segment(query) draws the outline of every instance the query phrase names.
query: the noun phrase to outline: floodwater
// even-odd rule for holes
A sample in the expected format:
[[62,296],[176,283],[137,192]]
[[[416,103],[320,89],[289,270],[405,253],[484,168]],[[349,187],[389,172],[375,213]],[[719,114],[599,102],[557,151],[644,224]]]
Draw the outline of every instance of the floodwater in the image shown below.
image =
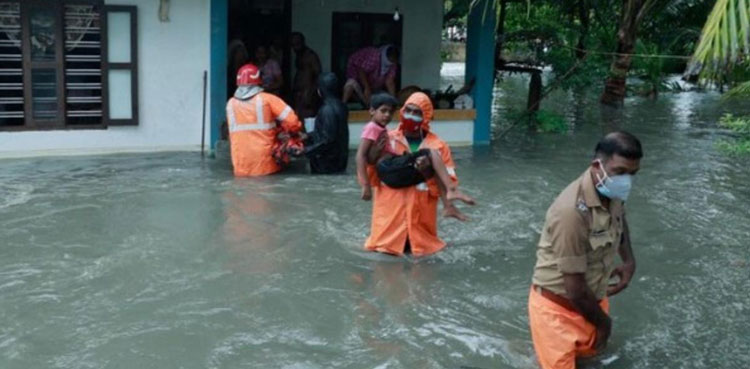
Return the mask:
[[[441,219],[440,234],[449,244],[442,253],[422,259],[399,259],[361,251],[369,227],[370,204],[360,201],[352,165],[347,176],[308,176],[299,163],[290,172],[259,179],[233,179],[227,162],[201,158],[195,153],[18,159],[0,161],[0,368],[536,368],[527,323],[526,301],[537,242],[545,211],[558,192],[584,171],[598,136],[614,127],[626,129],[640,136],[647,153],[627,207],[638,268],[630,288],[611,300],[615,326],[608,350],[585,368],[750,368],[750,265],[748,208],[750,204],[748,158],[728,158],[714,147],[718,140],[730,138],[714,124],[723,111],[750,113],[745,107],[722,104],[715,93],[664,94],[657,100],[631,98],[619,113],[600,108],[594,94],[553,94],[543,107],[566,114],[571,126],[568,134],[539,134],[517,128],[485,149],[454,148],[462,188],[480,200],[480,205],[466,210],[473,220],[467,224]],[[514,77],[500,83],[496,137],[505,129],[507,106],[525,106],[525,81]]]

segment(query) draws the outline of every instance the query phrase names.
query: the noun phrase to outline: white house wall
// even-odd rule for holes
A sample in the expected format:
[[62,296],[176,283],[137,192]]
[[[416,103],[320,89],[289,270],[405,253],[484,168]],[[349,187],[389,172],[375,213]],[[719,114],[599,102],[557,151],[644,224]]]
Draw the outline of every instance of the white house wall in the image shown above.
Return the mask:
[[331,52],[332,12],[392,13],[398,7],[403,17],[402,86],[417,85],[423,88],[439,89],[441,61],[440,53],[443,11],[443,0],[293,0],[292,17],[293,30],[301,32],[305,35],[308,45],[319,54],[324,71],[331,71]]
[[[470,120],[457,120],[455,121],[433,121],[430,123],[431,131],[437,135],[452,147],[465,146],[469,146],[473,143],[474,121]],[[349,122],[349,145],[350,149],[356,149],[359,145],[362,133],[367,122]],[[392,122],[388,128],[395,129],[398,123]]]
[[95,130],[0,132],[0,156],[23,156],[39,153],[67,153],[82,154],[96,152],[174,150],[194,150],[200,147],[201,128],[203,70],[209,70],[210,56],[210,33],[209,0],[172,0],[169,15],[170,22],[160,22],[158,16],[159,0],[112,0],[104,3],[108,5],[136,5],[138,18],[138,41],[139,63],[138,67],[139,117],[139,126],[117,127]]

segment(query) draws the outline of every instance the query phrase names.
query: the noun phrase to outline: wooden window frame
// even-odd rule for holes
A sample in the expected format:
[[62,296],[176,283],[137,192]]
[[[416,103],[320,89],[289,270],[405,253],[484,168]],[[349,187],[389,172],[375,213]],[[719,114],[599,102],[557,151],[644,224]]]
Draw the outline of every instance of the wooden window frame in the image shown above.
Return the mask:
[[[103,114],[102,118],[103,122],[106,126],[137,126],[139,122],[138,91],[138,62],[137,45],[138,41],[137,24],[137,7],[126,5],[105,5],[102,9],[102,39],[108,38],[108,24],[107,20],[109,12],[126,12],[130,14],[130,39],[131,43],[130,48],[130,63],[109,63],[108,58],[109,47],[108,42],[102,42],[102,81],[103,89],[107,89],[102,94]],[[110,70],[129,70],[131,73],[131,93],[132,115],[130,119],[109,119],[109,74]]]
[[[24,108],[24,124],[15,126],[0,126],[0,131],[34,131],[57,130],[103,129],[112,126],[139,125],[138,91],[137,14],[137,7],[124,5],[105,5],[104,0],[17,0],[20,7],[22,70]],[[97,5],[100,14],[101,92],[101,104],[102,116],[99,124],[67,124],[67,89],[65,77],[66,73],[65,28],[65,5]],[[55,15],[55,61],[31,61],[31,24],[30,19],[33,9],[54,7]],[[107,15],[110,11],[130,13],[131,49],[131,63],[107,63],[108,52]],[[40,69],[53,69],[56,73],[57,115],[55,119],[35,119],[33,115],[32,72]],[[109,94],[108,75],[110,69],[131,70],[131,79],[132,119],[109,119]]]

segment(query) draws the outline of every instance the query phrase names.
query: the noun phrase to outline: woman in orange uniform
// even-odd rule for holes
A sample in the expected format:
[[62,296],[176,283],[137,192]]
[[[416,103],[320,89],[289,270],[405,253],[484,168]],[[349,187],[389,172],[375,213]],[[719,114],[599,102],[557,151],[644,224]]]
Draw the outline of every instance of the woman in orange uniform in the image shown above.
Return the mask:
[[[442,249],[446,245],[437,235],[437,206],[440,195],[438,184],[434,178],[428,180],[415,186],[404,188],[394,189],[380,183],[373,168],[369,168],[370,179],[374,192],[371,233],[365,244],[365,249],[399,256],[409,252],[416,256],[429,255]],[[433,149],[439,152],[453,181],[457,181],[454,164],[449,146],[429,129],[434,109],[429,97],[423,93],[418,92],[411,95],[401,110],[400,124],[396,130],[389,132],[386,144],[391,146],[398,155],[415,152],[421,149]],[[454,206],[444,207],[444,216],[460,218],[462,216]],[[403,117],[414,114],[421,115],[423,121],[417,122]],[[407,109],[411,114],[404,114]]]

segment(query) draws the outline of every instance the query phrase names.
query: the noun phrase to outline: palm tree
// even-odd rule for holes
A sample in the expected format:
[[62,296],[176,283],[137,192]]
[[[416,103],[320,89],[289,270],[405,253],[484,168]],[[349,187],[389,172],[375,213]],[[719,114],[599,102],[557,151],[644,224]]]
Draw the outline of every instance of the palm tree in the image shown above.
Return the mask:
[[[723,83],[733,68],[740,62],[750,56],[750,0],[717,0],[702,30],[699,42],[693,55],[688,71],[700,71],[701,78],[707,81]],[[750,80],[737,87],[735,93],[750,93]]]
[[615,106],[620,106],[625,98],[626,88],[626,78],[632,63],[632,54],[635,48],[638,28],[645,16],[651,12],[655,6],[661,3],[663,7],[669,1],[663,0],[623,0],[622,11],[617,37],[618,44],[615,57],[611,65],[609,76],[606,81],[604,90],[600,99],[603,104]]

